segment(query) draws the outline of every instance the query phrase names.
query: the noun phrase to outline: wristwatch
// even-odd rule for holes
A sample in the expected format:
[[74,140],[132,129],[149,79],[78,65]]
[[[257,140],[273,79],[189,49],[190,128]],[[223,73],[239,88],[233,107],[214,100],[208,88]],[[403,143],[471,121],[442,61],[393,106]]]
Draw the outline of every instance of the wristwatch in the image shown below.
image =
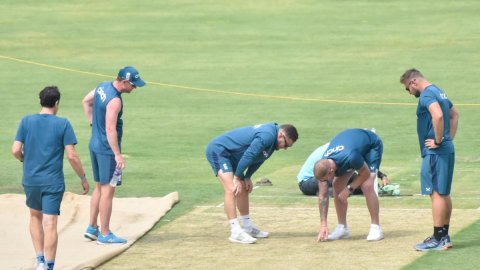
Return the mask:
[[354,188],[350,185],[348,185],[346,186],[350,193],[352,193],[354,190]]

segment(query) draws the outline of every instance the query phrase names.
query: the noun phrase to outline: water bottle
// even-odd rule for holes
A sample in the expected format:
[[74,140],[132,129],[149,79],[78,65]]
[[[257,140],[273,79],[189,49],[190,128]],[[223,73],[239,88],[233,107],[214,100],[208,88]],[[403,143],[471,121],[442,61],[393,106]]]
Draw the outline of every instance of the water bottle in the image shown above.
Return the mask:
[[122,171],[120,169],[116,168],[110,181],[110,185],[113,187],[119,186],[121,185]]
[[117,186],[121,186],[122,184],[122,171],[120,170],[118,170],[119,174],[117,182]]

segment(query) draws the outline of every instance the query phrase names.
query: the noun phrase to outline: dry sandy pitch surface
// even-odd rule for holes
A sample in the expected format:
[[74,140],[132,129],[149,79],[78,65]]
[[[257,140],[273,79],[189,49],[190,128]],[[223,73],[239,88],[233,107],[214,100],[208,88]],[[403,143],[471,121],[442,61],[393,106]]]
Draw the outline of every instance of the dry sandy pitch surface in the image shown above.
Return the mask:
[[[319,222],[318,207],[251,207],[251,216],[260,228],[272,232],[269,239],[259,239],[257,243],[252,245],[233,244],[228,241],[229,228],[222,208],[214,206],[199,206],[186,215],[151,232],[147,238],[135,245],[122,255],[101,269],[237,269],[241,270],[254,269],[398,269],[419,257],[423,254],[413,250],[413,245],[426,237],[431,231],[431,209],[391,209],[381,208],[381,221],[385,236],[384,240],[377,242],[369,242],[365,240],[369,227],[369,216],[366,208],[349,208],[348,219],[350,230],[350,239],[330,242],[317,243],[316,238]],[[451,235],[472,223],[478,216],[479,210],[453,210]],[[334,209],[329,209],[329,226],[332,231],[336,223]],[[455,245],[455,236],[451,239]]]

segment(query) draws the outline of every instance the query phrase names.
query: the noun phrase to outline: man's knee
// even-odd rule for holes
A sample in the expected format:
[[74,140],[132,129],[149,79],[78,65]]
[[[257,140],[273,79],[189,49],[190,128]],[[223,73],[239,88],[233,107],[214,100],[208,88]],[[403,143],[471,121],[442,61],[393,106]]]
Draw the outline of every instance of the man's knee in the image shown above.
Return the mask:
[[42,222],[44,230],[46,231],[51,230],[56,230],[57,228],[57,216],[55,215],[44,215],[43,218],[43,222]]
[[35,210],[30,208],[30,215],[31,219],[42,221],[43,216],[42,212]]
[[362,191],[365,196],[371,195],[372,194],[377,195],[376,190],[375,192],[374,185],[372,184],[368,184],[370,185],[362,185],[361,188]]

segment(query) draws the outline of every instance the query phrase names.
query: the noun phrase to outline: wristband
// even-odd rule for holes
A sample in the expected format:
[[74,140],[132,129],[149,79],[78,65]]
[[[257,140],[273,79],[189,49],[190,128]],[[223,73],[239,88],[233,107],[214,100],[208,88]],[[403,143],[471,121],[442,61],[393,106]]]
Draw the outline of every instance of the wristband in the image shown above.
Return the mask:
[[82,182],[86,182],[87,180],[86,176],[84,173],[80,178]]
[[435,138],[434,140],[434,144],[438,146],[441,145],[442,141],[443,143],[444,137],[442,137],[440,142],[438,144]]

